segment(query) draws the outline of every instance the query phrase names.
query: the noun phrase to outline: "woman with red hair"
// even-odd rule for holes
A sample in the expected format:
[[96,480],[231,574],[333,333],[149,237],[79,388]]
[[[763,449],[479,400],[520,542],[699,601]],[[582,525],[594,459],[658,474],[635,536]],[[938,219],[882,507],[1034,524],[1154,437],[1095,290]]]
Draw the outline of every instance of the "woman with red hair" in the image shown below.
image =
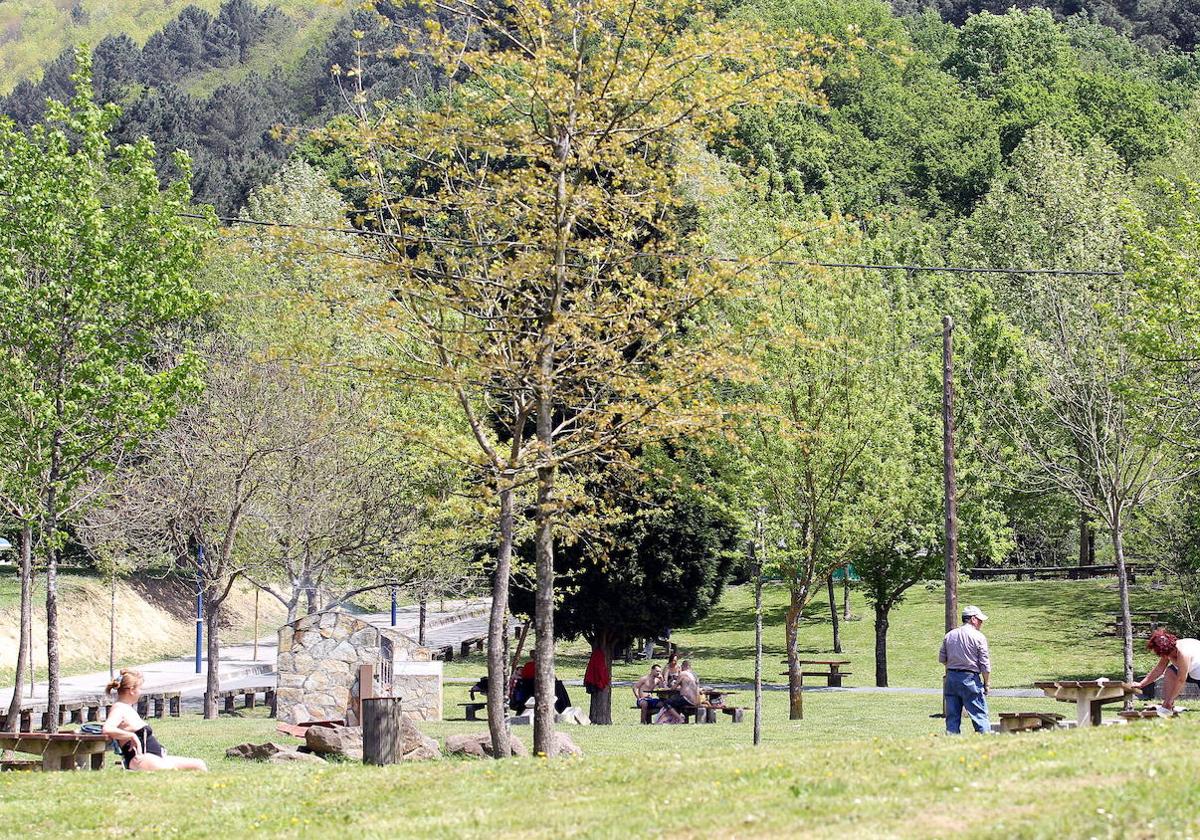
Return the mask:
[[1187,681],[1200,682],[1200,640],[1193,638],[1178,638],[1162,629],[1156,629],[1147,640],[1147,648],[1161,658],[1153,670],[1134,686],[1140,691],[1165,674],[1162,693],[1162,706],[1168,709],[1174,709],[1174,703]]

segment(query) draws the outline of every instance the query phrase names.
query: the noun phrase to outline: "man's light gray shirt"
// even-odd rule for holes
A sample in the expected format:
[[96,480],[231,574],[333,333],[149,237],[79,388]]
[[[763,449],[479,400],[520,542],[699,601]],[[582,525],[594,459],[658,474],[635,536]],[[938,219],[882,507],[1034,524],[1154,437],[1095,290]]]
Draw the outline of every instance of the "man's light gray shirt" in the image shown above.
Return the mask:
[[990,663],[988,643],[983,633],[968,622],[946,634],[939,652],[939,661],[949,669],[973,671],[980,673],[990,673]]

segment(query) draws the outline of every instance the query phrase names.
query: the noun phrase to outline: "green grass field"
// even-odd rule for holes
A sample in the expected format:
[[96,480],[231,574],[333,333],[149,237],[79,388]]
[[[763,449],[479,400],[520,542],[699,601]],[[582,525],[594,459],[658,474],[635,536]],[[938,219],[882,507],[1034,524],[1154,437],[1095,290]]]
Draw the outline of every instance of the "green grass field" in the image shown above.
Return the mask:
[[[454,760],[378,768],[345,763],[323,767],[245,764],[222,757],[229,744],[272,739],[272,722],[258,716],[205,723],[194,716],[155,725],[165,744],[179,754],[201,755],[212,767],[208,775],[141,775],[109,767],[101,774],[0,774],[0,834],[27,837],[118,836],[131,832],[177,837],[317,837],[321,836],[412,837],[789,837],[1183,837],[1200,830],[1200,760],[1194,747],[1200,722],[1184,719],[1094,730],[951,739],[938,734],[941,722],[929,718],[937,699],[922,696],[815,692],[808,697],[806,721],[788,723],[783,693],[767,695],[764,745],[751,747],[751,725],[642,727],[630,722],[607,727],[575,727],[570,733],[587,753],[582,759],[520,759],[503,762]],[[426,727],[435,737],[483,725],[447,722]],[[1000,699],[996,709],[1041,702]]]
[[[174,837],[278,836],[443,837],[848,837],[1183,837],[1200,833],[1199,719],[1020,735],[945,737],[938,695],[898,692],[806,691],[804,721],[788,721],[785,692],[765,692],[762,746],[751,746],[752,722],[706,726],[639,726],[628,688],[616,688],[611,727],[572,727],[569,732],[586,752],[582,759],[522,759],[503,762],[450,760],[384,768],[335,763],[324,767],[247,764],[223,758],[225,748],[243,741],[286,740],[261,713],[207,723],[194,715],[155,724],[172,752],[202,756],[211,766],[209,775],[140,775],[109,767],[101,774],[0,773],[0,836],[79,837],[122,835],[132,829]],[[997,686],[1020,686],[1045,677],[1116,675],[1120,671],[1120,641],[1097,633],[1111,618],[1116,598],[1110,581],[964,584],[961,598],[985,608]],[[747,681],[752,676],[752,616],[748,590],[734,587],[706,622],[675,634],[705,681]],[[941,592],[917,589],[892,621],[892,685],[937,686],[936,648],[941,635]],[[845,655],[854,662],[852,685],[872,684],[870,618],[844,623]],[[434,738],[484,728],[460,719],[468,685],[448,682],[444,696],[446,720],[422,726]],[[771,679],[782,669],[784,592],[773,587],[767,591],[767,642]],[[801,648],[815,655],[829,652],[828,615],[815,604],[803,630]],[[989,711],[1044,710],[1071,715],[1073,707],[1042,698],[992,697]],[[1138,584],[1133,597],[1140,607],[1164,607],[1171,593],[1151,582]],[[562,676],[579,677],[587,654],[584,644],[562,645]],[[447,675],[473,678],[484,671],[481,656],[448,664]],[[642,671],[641,664],[617,667],[617,679]],[[574,702],[586,707],[588,697],[574,687]],[[867,608],[856,596],[852,610],[862,616]],[[520,727],[515,734],[529,744],[531,731]],[[750,706],[749,691],[735,699]]]
[[[960,604],[977,603],[990,617],[984,628],[990,641],[994,687],[1030,686],[1036,680],[1069,677],[1119,676],[1122,670],[1120,639],[1104,635],[1118,610],[1118,597],[1113,580],[963,583],[960,587]],[[695,627],[676,631],[671,636],[692,659],[702,680],[709,682],[747,682],[753,679],[753,602],[750,587],[729,588],[716,609]],[[943,631],[943,592],[916,587],[893,613],[889,638],[889,685],[928,688],[940,685],[941,670],[936,657]],[[872,614],[858,592],[852,592],[852,611],[858,620],[841,623],[844,657],[852,660],[852,685],[874,685],[874,634]],[[783,682],[785,648],[783,623],[787,597],[781,586],[764,589],[764,672],[766,681]],[[809,605],[800,636],[800,649],[807,658],[827,658],[833,649],[827,600]],[[1135,609],[1166,608],[1171,603],[1171,590],[1156,582],[1141,578],[1130,594]],[[560,671],[569,678],[581,678],[589,654],[585,642],[561,644]],[[448,663],[447,676],[480,676],[482,660]],[[645,665],[637,663],[613,668],[616,679],[631,679],[644,672]],[[1138,669],[1148,669],[1155,662],[1137,645],[1135,649]]]

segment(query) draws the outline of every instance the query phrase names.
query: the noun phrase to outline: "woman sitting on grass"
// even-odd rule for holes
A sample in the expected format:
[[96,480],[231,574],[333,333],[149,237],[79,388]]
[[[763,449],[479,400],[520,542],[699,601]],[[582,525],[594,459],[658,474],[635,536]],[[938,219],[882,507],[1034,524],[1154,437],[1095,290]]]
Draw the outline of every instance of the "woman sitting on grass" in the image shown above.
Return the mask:
[[1159,662],[1149,674],[1134,685],[1140,691],[1165,674],[1162,695],[1162,707],[1173,710],[1175,701],[1187,681],[1200,682],[1200,640],[1192,638],[1178,638],[1162,629],[1156,629],[1147,641],[1147,648],[1160,657]]
[[208,770],[205,762],[199,759],[169,756],[155,737],[151,728],[141,717],[136,708],[140,696],[143,677],[138,671],[122,668],[120,678],[110,681],[105,693],[116,692],[116,701],[109,711],[103,726],[102,733],[119,744],[125,769],[142,770]]

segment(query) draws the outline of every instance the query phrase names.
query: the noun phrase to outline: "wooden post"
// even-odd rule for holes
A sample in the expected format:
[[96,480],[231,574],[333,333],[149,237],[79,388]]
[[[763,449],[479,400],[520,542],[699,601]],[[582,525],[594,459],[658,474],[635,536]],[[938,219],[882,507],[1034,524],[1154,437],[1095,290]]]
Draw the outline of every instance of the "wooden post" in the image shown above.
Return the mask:
[[398,763],[401,759],[403,750],[402,731],[401,699],[397,697],[362,698],[363,764],[382,765]]
[[762,515],[761,510],[756,518],[756,530],[755,541],[752,545],[755,595],[755,650],[753,743],[758,746],[761,740],[762,712],[762,577],[763,555],[765,551],[765,543],[763,537]]
[[958,545],[958,525],[957,520],[953,406],[953,359],[952,336],[954,325],[951,316],[943,316],[943,399],[944,465],[945,521],[945,629],[947,633],[958,625],[957,583],[958,573],[957,553]]

